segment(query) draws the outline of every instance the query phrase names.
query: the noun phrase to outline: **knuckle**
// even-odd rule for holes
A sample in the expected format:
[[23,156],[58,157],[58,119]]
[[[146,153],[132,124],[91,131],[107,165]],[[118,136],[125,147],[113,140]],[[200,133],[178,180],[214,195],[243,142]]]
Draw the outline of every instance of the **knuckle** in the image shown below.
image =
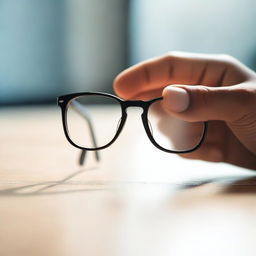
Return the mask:
[[241,72],[240,62],[237,59],[230,55],[226,54],[219,54],[216,56],[218,60],[222,63],[226,65],[226,66],[229,70],[234,72],[236,74]]
[[169,53],[168,51],[166,55],[171,57],[175,56],[174,57],[178,55],[179,55],[180,52],[176,51],[169,51]]
[[201,103],[202,105],[207,106],[209,101],[209,95],[211,92],[211,91],[208,87],[202,86],[197,86],[197,89],[196,89],[198,93],[194,94],[197,95],[197,99],[194,99],[197,101]]
[[174,57],[174,56],[173,52],[166,52],[168,53],[164,54],[163,59],[167,61],[168,62],[169,62],[173,61]]
[[233,56],[226,54],[217,54],[218,58],[227,63],[232,63],[236,60]]
[[171,51],[167,52],[165,55],[164,53],[164,58],[169,61],[173,61],[174,59],[181,58],[183,56],[184,56],[185,53],[184,52],[176,51]]

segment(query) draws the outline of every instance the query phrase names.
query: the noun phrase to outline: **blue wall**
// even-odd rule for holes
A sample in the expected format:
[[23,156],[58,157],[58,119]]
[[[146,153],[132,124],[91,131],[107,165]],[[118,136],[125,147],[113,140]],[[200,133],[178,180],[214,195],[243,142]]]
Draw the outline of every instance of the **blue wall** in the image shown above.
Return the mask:
[[60,87],[65,86],[63,55],[63,31],[62,26],[63,22],[64,8],[62,1],[48,0],[2,0],[0,3],[0,29],[1,33],[0,40],[0,103],[11,102],[36,101],[35,100],[47,99],[56,95],[61,91]]
[[112,91],[112,79],[126,66],[127,60],[127,0],[9,0],[0,0],[0,104],[5,104],[33,102],[46,102],[50,100],[54,101],[57,95],[79,91]]
[[251,67],[256,70],[256,31],[255,27],[256,7],[256,0],[169,0],[131,0],[130,40],[130,63],[132,64],[147,58],[159,55],[172,50],[211,53],[224,53],[232,55]]

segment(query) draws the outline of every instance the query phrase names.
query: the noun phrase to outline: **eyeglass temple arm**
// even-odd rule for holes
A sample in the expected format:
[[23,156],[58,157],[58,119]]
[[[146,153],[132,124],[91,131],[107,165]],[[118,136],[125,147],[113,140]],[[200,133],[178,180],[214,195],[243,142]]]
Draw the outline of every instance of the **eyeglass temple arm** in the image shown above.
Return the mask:
[[[90,116],[89,112],[84,109],[80,103],[76,101],[72,101],[71,105],[77,113],[81,115],[87,122],[89,127],[89,129],[93,144],[94,147],[97,148],[97,144],[96,137],[94,131],[94,130]],[[84,148],[81,152],[79,159],[79,165],[83,165],[85,161],[86,153],[87,152]],[[99,153],[96,149],[95,153],[95,157],[97,161],[100,161],[100,158]]]

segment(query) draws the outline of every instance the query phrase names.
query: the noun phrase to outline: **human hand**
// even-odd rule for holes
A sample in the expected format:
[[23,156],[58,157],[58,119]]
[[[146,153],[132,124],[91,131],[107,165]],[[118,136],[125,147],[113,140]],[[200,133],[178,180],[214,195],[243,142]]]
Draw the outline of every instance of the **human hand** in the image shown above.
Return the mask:
[[134,66],[124,71],[115,78],[114,85],[115,92],[121,97],[127,99],[149,99],[163,95],[163,105],[166,111],[172,115],[180,119],[191,122],[204,121],[209,121],[209,127],[206,139],[202,146],[197,150],[191,153],[183,154],[181,156],[191,159],[198,159],[215,162],[225,162],[252,169],[256,169],[256,73],[251,70],[234,58],[227,55],[203,54],[197,54],[178,52],[173,52],[166,55],[145,61]]

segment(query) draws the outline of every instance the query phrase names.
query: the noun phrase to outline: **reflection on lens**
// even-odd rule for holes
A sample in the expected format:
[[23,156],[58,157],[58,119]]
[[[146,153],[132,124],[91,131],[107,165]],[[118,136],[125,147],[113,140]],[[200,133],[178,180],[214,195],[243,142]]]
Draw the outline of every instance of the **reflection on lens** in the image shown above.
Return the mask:
[[162,106],[162,100],[154,102],[149,108],[148,115],[148,121],[150,122],[150,126],[151,134],[157,144],[163,148],[168,150],[179,151],[183,151],[190,150],[197,146],[200,142],[202,138],[204,130],[204,122],[187,122],[177,118],[170,114],[166,112]]
[[111,142],[115,135],[117,131],[120,121],[122,115],[121,108],[119,102],[115,99],[110,97],[99,95],[87,95],[83,96],[80,96],[70,101],[68,107],[66,115],[68,133],[71,140],[77,145],[85,148],[92,149],[102,147],[106,145]]

